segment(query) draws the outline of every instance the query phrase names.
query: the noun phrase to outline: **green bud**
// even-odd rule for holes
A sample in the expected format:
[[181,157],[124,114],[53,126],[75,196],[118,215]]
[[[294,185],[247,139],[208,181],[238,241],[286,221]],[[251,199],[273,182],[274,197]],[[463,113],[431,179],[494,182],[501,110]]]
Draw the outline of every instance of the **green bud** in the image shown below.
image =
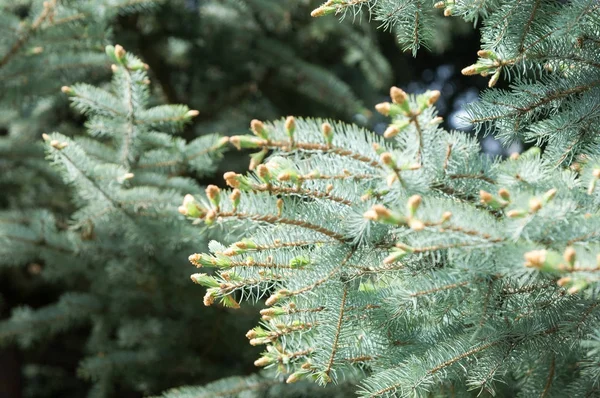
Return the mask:
[[191,194],[187,194],[184,198],[182,206],[179,207],[178,210],[180,213],[191,218],[202,218],[205,214],[205,210],[195,199]]
[[214,278],[204,273],[198,273],[191,275],[191,280],[195,283],[201,285],[205,287],[214,288],[218,288],[220,285],[218,281]]
[[407,255],[411,253],[412,252],[401,248],[394,248],[396,249],[392,249],[392,250],[389,254],[383,261],[384,264],[391,264],[400,260],[406,256]]
[[526,261],[524,266],[528,267],[535,268],[541,271],[552,273],[560,273],[564,267],[563,262],[563,256],[559,253],[555,251],[549,250],[536,250],[528,252],[524,255]]
[[277,177],[278,181],[290,181],[296,183],[299,181],[299,175],[295,170],[291,169],[283,169],[285,170],[281,170]]
[[266,144],[265,140],[258,137],[248,135],[238,136],[230,136],[229,140],[238,150],[245,149],[249,149],[262,147]]
[[305,267],[305,266],[310,264],[310,260],[308,257],[304,256],[297,256],[289,261],[289,266],[294,269],[301,268]]

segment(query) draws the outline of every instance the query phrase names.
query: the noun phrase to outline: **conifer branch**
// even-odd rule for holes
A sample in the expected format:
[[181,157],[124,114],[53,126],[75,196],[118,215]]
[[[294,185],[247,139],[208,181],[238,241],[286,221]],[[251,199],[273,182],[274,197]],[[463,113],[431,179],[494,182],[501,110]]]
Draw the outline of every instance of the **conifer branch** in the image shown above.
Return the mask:
[[44,22],[52,16],[59,0],[48,0],[43,3],[43,9],[39,16],[35,19],[31,25],[15,42],[4,56],[0,60],[0,68],[4,67],[20,50],[27,42],[31,37],[41,26]]
[[321,226],[304,221],[271,215],[252,214],[248,213],[234,212],[217,212],[215,217],[228,218],[234,218],[242,220],[249,219],[258,222],[263,222],[271,224],[282,224],[293,225],[320,233],[342,243],[346,242],[346,238],[342,235]]
[[331,349],[331,351],[324,373],[329,380],[330,376],[329,375],[332,369],[336,354],[340,335],[343,322],[346,303],[347,293],[347,286],[348,285],[344,284],[341,300],[338,319],[337,324],[335,328],[335,333]]

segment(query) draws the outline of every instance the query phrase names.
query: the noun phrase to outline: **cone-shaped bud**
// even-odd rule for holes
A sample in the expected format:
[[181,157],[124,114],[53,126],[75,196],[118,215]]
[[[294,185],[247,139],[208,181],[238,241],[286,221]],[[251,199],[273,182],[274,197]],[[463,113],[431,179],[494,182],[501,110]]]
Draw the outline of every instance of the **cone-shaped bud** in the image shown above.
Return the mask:
[[282,289],[277,292],[269,297],[265,302],[266,306],[271,306],[277,302],[281,299],[289,295],[290,293],[288,290]]
[[442,214],[442,220],[441,218],[442,223],[446,222],[450,220],[452,216],[452,213],[448,211]]
[[177,210],[182,214],[192,218],[201,218],[205,215],[205,211],[195,199],[192,194],[188,194],[184,197],[182,205]]
[[234,256],[241,254],[245,252],[245,250],[239,248],[234,246],[230,246],[221,253],[222,255],[227,256],[229,257]]
[[497,59],[497,57],[495,53],[493,51],[489,50],[479,50],[477,53],[478,56],[485,59],[493,59],[493,60]]
[[237,247],[243,249],[256,249],[259,247],[258,246],[255,242],[248,239],[243,239],[242,241],[236,242],[233,244]]
[[439,1],[434,4],[434,8],[439,9],[445,8],[446,4],[445,5],[445,1]]
[[600,169],[593,169],[592,174],[594,178],[599,179],[600,179]]
[[214,288],[219,287],[219,284],[217,280],[211,276],[208,275],[204,273],[198,273],[191,275],[191,279],[194,283],[207,287],[211,288],[214,287]]
[[563,287],[572,283],[573,280],[572,277],[568,276],[567,277],[563,277],[558,280],[557,283],[558,286]]
[[538,269],[538,270],[543,271],[555,273],[560,271],[564,267],[562,263],[563,259],[561,255],[557,252],[548,250],[536,250],[525,253],[525,266]]
[[425,228],[425,224],[420,220],[414,219],[410,219],[408,223],[409,226],[412,230],[417,231],[421,231]]
[[229,137],[229,141],[233,145],[239,150],[244,149],[249,149],[258,148],[266,145],[266,141],[258,137],[250,136],[241,136],[233,136]]
[[285,121],[284,125],[287,133],[291,140],[293,140],[294,134],[296,129],[296,125],[295,118],[292,116],[288,116]]
[[440,91],[436,90],[433,90],[429,92],[428,99],[427,104],[428,102],[428,106],[431,106],[437,102],[441,95]]
[[327,122],[325,122],[321,125],[321,129],[327,145],[331,147],[332,143],[334,135],[332,126]]
[[395,86],[392,86],[390,90],[390,96],[393,102],[393,103],[401,105],[405,103],[408,99],[408,95],[401,89]]
[[251,122],[251,129],[254,135],[263,139],[267,140],[268,138],[268,133],[262,121],[255,119],[254,118]]
[[212,184],[207,186],[206,191],[207,198],[208,198],[212,205],[218,208],[220,204],[220,190],[216,185],[212,185]]
[[114,54],[118,61],[122,62],[123,61],[126,54],[126,52],[122,46],[117,44],[117,45],[114,46]]
[[391,264],[396,262],[400,260],[405,257],[413,251],[412,248],[407,248],[411,250],[407,250],[403,248],[394,248],[389,254],[383,261],[384,264]]
[[474,75],[481,73],[484,69],[481,65],[477,64],[473,64],[462,69],[461,72],[462,74],[467,76]]
[[254,361],[254,365],[258,367],[264,367],[274,362],[275,361],[273,358],[266,356],[262,356],[262,357]]
[[491,88],[495,86],[499,80],[501,73],[501,68],[500,68],[496,70],[496,71],[492,76],[488,83],[488,87]]
[[234,189],[229,196],[232,203],[232,204],[234,211],[236,210],[240,202],[241,195],[241,191],[238,189]]
[[284,315],[288,313],[286,310],[280,307],[273,307],[271,308],[267,308],[260,311],[261,316],[268,316],[272,317],[277,316]]
[[493,196],[489,193],[485,191],[481,190],[480,189],[479,196],[480,194],[480,199],[483,204],[488,204],[492,202],[493,200]]
[[278,217],[281,217],[283,210],[284,203],[283,199],[279,198],[276,203],[277,213]]
[[571,267],[574,266],[576,258],[576,252],[574,248],[572,247],[567,247],[564,252],[563,255],[564,260],[568,263]]
[[529,208],[531,213],[537,213],[542,207],[542,202],[537,198],[533,198],[529,200]]
[[415,214],[419,207],[422,202],[422,197],[419,195],[413,195],[408,199],[407,204],[407,210],[409,217],[414,217]]
[[323,5],[315,9],[311,12],[311,16],[314,17],[319,17],[334,13],[336,12],[336,7]]
[[63,86],[62,85],[61,90],[64,94],[70,95],[74,94],[74,91],[70,88],[72,87],[67,86]]
[[506,214],[507,217],[512,218],[522,218],[528,215],[529,213],[523,210],[515,209],[508,211]]
[[396,121],[391,125],[388,127],[384,133],[384,137],[387,138],[391,138],[395,136],[407,128],[410,124],[410,120],[408,119],[403,119],[405,120]]
[[204,219],[205,223],[205,224],[210,225],[215,221],[217,214],[215,210],[214,209],[210,209],[207,213]]
[[393,159],[392,155],[388,152],[384,152],[380,154],[380,159],[382,163],[388,166],[394,167],[395,165],[394,159]]
[[268,167],[263,164],[262,164],[257,167],[257,174],[258,176],[263,182],[268,183],[271,181],[271,174],[268,168]]
[[295,383],[296,382],[300,380],[304,377],[306,373],[298,371],[293,373],[286,379],[286,383],[289,384]]
[[389,116],[391,108],[391,104],[388,102],[384,102],[376,105],[375,108],[377,112],[385,116]]
[[495,197],[490,193],[483,190],[480,190],[480,199],[481,203],[485,204],[490,207],[494,209],[499,209],[504,207],[509,204],[507,202],[499,199]]
[[186,113],[186,117],[191,118],[195,117],[199,115],[199,111],[197,110],[190,110]]
[[367,211],[364,215],[364,217],[370,220],[377,221],[387,218],[391,217],[391,211],[383,206],[384,205],[374,205],[371,210]]
[[233,172],[227,172],[225,173],[224,173],[223,177],[227,185],[233,188],[239,188],[241,184],[240,178],[241,180],[242,176]]
[[277,180],[282,181],[290,181],[295,183],[299,182],[300,179],[298,174],[295,170],[291,169],[285,169],[280,172],[277,177]]
[[211,306],[214,302],[216,294],[217,294],[216,291],[209,289],[203,298],[203,304],[206,306]]
[[391,138],[396,136],[400,131],[400,129],[396,126],[392,124],[388,126],[383,135],[384,135],[385,138]]
[[256,330],[255,330],[256,328],[248,331],[245,336],[249,339],[252,339],[258,337],[258,334]]
[[554,188],[549,190],[543,195],[543,203],[545,204],[552,200],[556,195],[557,191],[558,190]]
[[212,267],[216,266],[216,259],[212,257],[205,254],[197,253],[196,253],[189,256],[188,260],[197,267],[201,267],[205,266]]
[[364,213],[364,218],[371,220],[389,224],[402,225],[406,225],[406,218],[395,212],[391,211],[382,205],[376,204],[371,209]]
[[508,190],[504,188],[501,188],[498,192],[499,196],[503,199],[507,201],[510,201],[510,194]]
[[48,141],[50,140],[50,136],[48,134],[44,133],[43,132],[42,137],[44,141]]

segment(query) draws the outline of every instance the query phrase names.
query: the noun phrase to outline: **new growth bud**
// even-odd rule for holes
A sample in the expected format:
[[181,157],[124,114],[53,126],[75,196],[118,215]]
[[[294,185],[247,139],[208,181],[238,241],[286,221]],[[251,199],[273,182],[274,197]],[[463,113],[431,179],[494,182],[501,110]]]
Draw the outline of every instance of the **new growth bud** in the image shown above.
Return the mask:
[[236,211],[240,201],[241,196],[241,192],[239,189],[235,189],[231,192],[230,197],[231,202],[232,200],[233,211]]
[[220,190],[217,186],[213,185],[208,185],[206,189],[206,193],[207,197],[211,203],[211,204],[217,208],[219,208],[220,200]]
[[259,137],[264,139],[268,139],[268,134],[266,130],[262,121],[255,119],[253,119],[250,124],[253,134]]
[[393,103],[401,105],[405,103],[408,98],[408,95],[401,89],[395,86],[392,86],[390,90],[390,96],[393,102]]
[[414,216],[422,201],[422,197],[419,195],[413,195],[408,199],[407,204],[407,211],[409,215],[409,217],[414,217]]
[[334,136],[332,127],[328,122],[324,122],[321,126],[321,129],[327,145],[330,146],[332,145],[333,137]]
[[293,143],[294,133],[296,129],[296,125],[295,118],[292,116],[288,116],[285,121],[284,125],[287,133],[290,138],[290,142],[291,140]]
[[382,163],[388,166],[395,166],[395,163],[392,156],[389,152],[384,152],[380,155],[380,159]]
[[574,248],[572,247],[567,247],[564,252],[563,255],[564,260],[571,266],[574,266],[576,258],[576,252]]
[[391,138],[397,135],[400,131],[396,126],[392,125],[390,125],[385,131],[383,135],[384,135],[385,138]]
[[122,46],[117,44],[114,48],[114,52],[115,56],[118,60],[122,61],[126,54],[126,52]]
[[241,176],[237,174],[234,172],[227,172],[225,173],[224,173],[223,177],[227,185],[233,188],[239,188],[241,184],[239,180]]
[[374,221],[378,221],[381,219],[389,218],[391,216],[391,212],[388,209],[381,205],[374,205],[370,210],[364,213],[364,218]]
[[375,108],[379,113],[385,116],[389,116],[391,108],[391,104],[388,102],[384,102],[376,105]]
[[437,102],[441,95],[440,91],[436,90],[434,90],[430,92],[428,100],[428,105],[431,106]]
[[535,198],[531,198],[529,202],[529,208],[531,213],[537,213],[542,207],[542,203],[539,199]]

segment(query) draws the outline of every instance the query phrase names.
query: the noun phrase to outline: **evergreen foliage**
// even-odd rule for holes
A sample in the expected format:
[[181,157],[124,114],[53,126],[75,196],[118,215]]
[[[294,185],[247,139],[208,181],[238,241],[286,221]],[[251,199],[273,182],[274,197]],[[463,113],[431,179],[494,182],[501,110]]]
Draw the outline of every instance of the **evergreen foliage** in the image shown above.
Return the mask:
[[507,143],[520,139],[525,141],[547,146],[547,159],[562,165],[568,165],[579,156],[593,155],[598,142],[600,94],[600,45],[598,41],[600,21],[600,5],[594,0],[547,1],[543,0],[510,1],[494,0],[446,0],[437,2],[433,8],[430,1],[420,0],[330,0],[313,11],[313,15],[356,13],[365,8],[385,26],[392,27],[402,44],[414,54],[420,45],[429,45],[440,37],[433,18],[442,9],[445,17],[456,16],[481,26],[481,50],[476,63],[463,69],[463,74],[489,76],[489,87],[493,87],[500,81],[510,82],[509,88],[484,91],[480,101],[467,105],[468,120],[478,128],[496,132],[496,137]]
[[0,323],[0,343],[15,341],[24,348],[78,325],[89,325],[90,331],[85,350],[88,355],[80,363],[79,374],[93,381],[90,397],[114,396],[119,385],[143,392],[157,391],[201,367],[210,375],[210,359],[188,354],[205,351],[204,343],[192,338],[189,327],[205,331],[202,338],[219,340],[218,330],[212,330],[203,323],[216,313],[198,314],[193,307],[180,304],[195,297],[182,278],[184,270],[177,254],[205,241],[176,211],[176,203],[184,188],[198,194],[201,189],[189,175],[201,176],[210,173],[221,154],[222,141],[215,135],[203,136],[187,143],[176,135],[198,112],[182,105],[148,106],[150,81],[146,71],[148,66],[119,46],[107,46],[107,52],[112,62],[113,78],[109,91],[85,84],[62,87],[62,91],[69,96],[73,107],[87,116],[87,136],[72,138],[56,133],[44,136],[47,157],[69,188],[76,210],[70,217],[68,225],[45,210],[24,209],[3,212],[0,231],[3,266],[34,262],[45,279],[59,282],[68,289],[55,304],[36,309],[25,307],[14,309],[11,318]]
[[193,254],[189,259],[199,267],[215,267],[218,275],[194,274],[191,280],[207,287],[205,305],[217,301],[236,308],[240,299],[253,301],[267,296],[262,323],[247,334],[251,344],[268,346],[256,365],[276,367],[289,376],[288,383],[308,377],[322,384],[340,380],[355,367],[364,369],[368,375],[360,384],[361,396],[408,396],[472,391],[509,396],[559,396],[568,390],[571,396],[590,396],[597,392],[596,358],[585,344],[598,328],[598,259],[596,182],[600,175],[598,159],[590,159],[578,172],[558,168],[541,156],[538,147],[501,162],[480,154],[477,142],[465,134],[442,131],[432,106],[440,93],[430,92],[414,97],[392,89],[393,104],[380,104],[379,109],[394,116],[385,140],[359,128],[345,124],[292,118],[272,124],[252,123],[255,134],[229,138],[238,147],[275,151],[248,176],[232,173],[224,175],[233,191],[210,191],[207,199],[184,202],[188,217],[208,223],[232,223],[250,232],[229,246],[211,242],[211,254]]
[[161,12],[144,16],[133,22],[127,21],[119,31],[128,48],[136,49],[155,72],[159,84],[169,103],[186,103],[202,112],[194,122],[196,128],[206,132],[239,133],[245,130],[248,120],[254,117],[273,119],[289,113],[305,115],[331,115],[348,121],[366,110],[361,99],[376,95],[392,83],[392,71],[388,62],[383,56],[375,37],[375,32],[367,21],[354,23],[350,20],[340,23],[334,19],[315,19],[310,17],[311,2],[292,0],[205,0],[186,6],[179,0],[166,3]]
[[[598,358],[600,248],[598,244],[597,182],[600,177],[600,153],[597,148],[598,66],[600,37],[597,1],[544,2],[446,1],[435,4],[446,16],[457,15],[471,21],[482,20],[483,47],[477,63],[464,69],[463,74],[491,75],[489,91],[467,109],[472,123],[489,123],[502,140],[520,138],[542,145],[503,160],[480,154],[478,142],[466,134],[442,130],[433,106],[441,94],[435,90],[412,96],[395,87],[390,91],[391,103],[379,103],[377,110],[393,119],[382,137],[354,126],[328,120],[289,118],[273,123],[251,122],[252,135],[230,136],[230,142],[239,149],[254,149],[249,174],[225,173],[224,178],[231,189],[223,193],[214,186],[203,199],[186,199],[181,211],[194,221],[240,228],[245,232],[241,240],[210,244],[210,253],[191,254],[190,261],[198,267],[217,270],[215,274],[197,273],[191,280],[208,288],[203,303],[238,307],[240,301],[267,298],[260,325],[246,333],[252,345],[267,345],[256,365],[276,370],[291,383],[307,378],[325,386],[362,370],[364,376],[357,386],[361,397],[459,396],[558,396],[586,397],[598,395]],[[360,11],[364,7],[396,29],[413,50],[433,35],[428,17],[435,11],[427,1],[359,1],[331,0],[314,11],[313,16]],[[502,79],[513,83],[508,91],[492,88]],[[407,19],[416,8],[416,18]]]
[[[175,207],[182,192],[201,193],[201,182],[211,178],[222,153],[216,131],[232,134],[246,123],[250,114],[272,119],[291,111],[308,114],[328,111],[348,120],[364,110],[357,92],[367,96],[390,83],[391,72],[368,25],[311,19],[306,2],[267,0],[242,3],[237,1],[84,0],[0,0],[0,181],[0,282],[18,292],[0,291],[0,348],[20,346],[26,397],[82,396],[89,385],[75,381],[74,364],[79,363],[77,374],[92,384],[89,396],[126,396],[153,393],[181,384],[202,383],[229,375],[246,373],[254,355],[243,341],[243,331],[252,325],[220,309],[198,310],[191,304],[202,300],[202,292],[186,281],[186,254],[204,245],[206,238],[184,222]],[[116,58],[111,48],[108,60],[103,49],[117,37],[140,53],[150,69],[128,53]],[[154,106],[165,102],[193,104],[200,114],[183,106]],[[110,90],[106,84],[111,63],[117,65]],[[76,84],[60,90],[61,85],[83,80],[96,85]],[[68,98],[81,116],[68,111]],[[351,85],[337,75],[352,75]],[[147,72],[155,83],[151,96]],[[4,373],[6,364],[0,362],[0,373]],[[20,364],[8,362],[9,369]]]

